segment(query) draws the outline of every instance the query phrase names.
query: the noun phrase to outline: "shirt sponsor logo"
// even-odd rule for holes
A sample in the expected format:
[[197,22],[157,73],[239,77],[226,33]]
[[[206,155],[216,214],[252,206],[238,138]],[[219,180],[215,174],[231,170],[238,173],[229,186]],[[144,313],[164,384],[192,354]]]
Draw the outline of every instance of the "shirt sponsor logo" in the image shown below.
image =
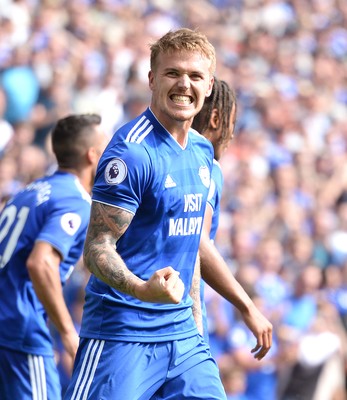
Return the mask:
[[118,158],[115,158],[108,163],[105,169],[105,179],[108,184],[112,185],[116,185],[122,182],[123,182],[127,175],[127,166],[124,161]]
[[[203,216],[190,216],[188,217],[179,218],[175,219],[171,218],[169,221],[169,236],[181,236],[200,235],[201,233],[203,222]],[[189,214],[198,212],[199,213],[201,212],[203,204],[203,194],[199,193],[184,194],[184,212]]]
[[200,235],[202,228],[203,217],[192,217],[190,218],[186,218],[170,219],[169,224],[169,236],[181,236]]

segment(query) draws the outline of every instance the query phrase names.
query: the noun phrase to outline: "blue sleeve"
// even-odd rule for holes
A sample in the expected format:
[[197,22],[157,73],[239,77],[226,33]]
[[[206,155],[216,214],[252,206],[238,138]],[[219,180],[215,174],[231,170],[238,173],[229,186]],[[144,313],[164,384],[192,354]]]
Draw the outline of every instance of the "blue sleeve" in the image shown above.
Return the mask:
[[207,201],[211,206],[213,210],[215,210],[216,202],[216,193],[217,195],[216,188],[216,184],[212,177],[211,180],[208,196]]
[[97,201],[123,208],[135,214],[142,201],[143,196],[150,179],[151,164],[149,156],[145,148],[135,143],[127,143],[123,142],[117,144],[106,151],[100,161],[93,189],[92,197],[93,201]]
[[219,207],[219,203],[220,201],[223,184],[223,175],[219,163],[214,160],[212,168],[211,177],[211,182],[210,186],[207,200],[213,209],[214,210]]
[[69,199],[60,201],[54,204],[50,211],[45,223],[35,241],[44,241],[49,243],[62,255],[63,261],[68,256],[71,250],[80,240],[81,235],[85,235],[89,219],[90,209],[90,205],[84,200]]

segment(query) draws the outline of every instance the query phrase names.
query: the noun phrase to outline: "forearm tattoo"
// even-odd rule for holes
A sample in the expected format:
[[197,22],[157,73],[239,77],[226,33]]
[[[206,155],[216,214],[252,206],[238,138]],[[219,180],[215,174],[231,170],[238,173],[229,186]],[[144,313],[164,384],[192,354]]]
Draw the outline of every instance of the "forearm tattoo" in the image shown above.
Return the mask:
[[131,213],[116,207],[109,206],[93,201],[91,210],[90,221],[84,248],[84,262],[87,267],[95,276],[116,289],[125,293],[135,296],[134,289],[134,283],[139,280],[127,267],[122,259],[116,250],[116,245],[118,240],[124,233],[127,229],[133,217]]

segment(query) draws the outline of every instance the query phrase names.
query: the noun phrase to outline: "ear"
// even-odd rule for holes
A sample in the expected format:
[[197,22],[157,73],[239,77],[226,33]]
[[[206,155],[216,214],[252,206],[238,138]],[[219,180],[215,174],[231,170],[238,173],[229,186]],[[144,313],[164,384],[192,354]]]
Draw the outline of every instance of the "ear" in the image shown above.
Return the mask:
[[88,163],[91,164],[95,164],[95,163],[98,158],[98,156],[95,148],[94,147],[90,147],[88,150],[86,155]]
[[212,111],[209,123],[211,128],[215,130],[219,129],[221,119],[220,118],[220,112],[217,110],[219,109],[214,108]]
[[149,88],[152,90],[153,90],[153,87],[154,75],[151,69],[148,73]]
[[209,84],[207,91],[205,95],[205,97],[209,97],[211,95],[213,87],[214,79],[213,75],[210,79]]

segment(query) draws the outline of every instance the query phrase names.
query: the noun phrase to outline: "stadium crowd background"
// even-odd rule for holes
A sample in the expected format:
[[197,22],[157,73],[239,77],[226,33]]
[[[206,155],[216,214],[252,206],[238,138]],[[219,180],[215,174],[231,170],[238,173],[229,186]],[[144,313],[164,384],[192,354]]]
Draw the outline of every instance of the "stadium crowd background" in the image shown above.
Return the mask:
[[[238,119],[234,141],[221,161],[225,179],[220,227],[216,244],[241,282],[274,325],[274,345],[269,355],[260,362],[253,359],[250,350],[254,345],[254,339],[231,306],[207,288],[206,297],[210,323],[211,348],[219,364],[229,399],[261,399],[346,400],[347,348],[347,32],[347,2],[343,0],[94,0],[0,0],[0,209],[5,201],[30,181],[56,167],[49,146],[49,132],[56,119],[70,113],[97,112],[102,116],[105,129],[111,135],[116,128],[143,110],[148,104],[149,43],[169,30],[182,26],[198,29],[206,34],[217,50],[217,75],[236,90],[238,101]],[[87,273],[80,262],[66,287],[66,297],[77,326],[80,320]],[[64,386],[68,380],[69,371],[57,336],[57,357]]]

